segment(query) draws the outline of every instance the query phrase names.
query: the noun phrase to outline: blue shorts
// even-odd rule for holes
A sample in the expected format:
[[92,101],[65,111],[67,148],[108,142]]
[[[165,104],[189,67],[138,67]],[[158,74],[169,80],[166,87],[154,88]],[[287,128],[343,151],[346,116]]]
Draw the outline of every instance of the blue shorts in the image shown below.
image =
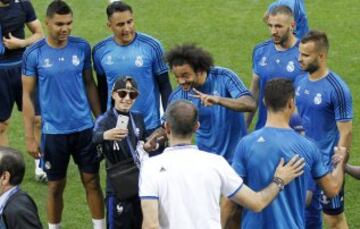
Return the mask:
[[92,136],[92,129],[90,128],[82,131],[68,134],[43,134],[41,141],[41,151],[43,155],[42,166],[47,175],[49,181],[55,181],[60,180],[66,177],[67,169],[71,154],[80,171],[84,173],[98,173],[100,161],[95,146],[91,144]]
[[[0,68],[0,122],[4,122],[10,118],[14,104],[16,103],[18,111],[22,111],[22,90],[21,69],[21,65],[15,65],[17,66],[6,68]],[[40,115],[40,109],[39,102],[37,94],[37,90],[35,90],[33,101],[34,101],[34,106],[36,115]]]
[[323,212],[328,215],[338,215],[344,212],[344,183],[342,187],[342,188],[338,195],[333,198],[329,198],[323,193],[325,192],[321,192],[321,198],[320,200],[323,208]]
[[119,201],[115,196],[115,194],[107,193],[106,197],[107,221],[106,219],[108,229],[141,229],[142,221],[142,216],[141,203],[139,197],[135,197],[131,199],[124,201]]

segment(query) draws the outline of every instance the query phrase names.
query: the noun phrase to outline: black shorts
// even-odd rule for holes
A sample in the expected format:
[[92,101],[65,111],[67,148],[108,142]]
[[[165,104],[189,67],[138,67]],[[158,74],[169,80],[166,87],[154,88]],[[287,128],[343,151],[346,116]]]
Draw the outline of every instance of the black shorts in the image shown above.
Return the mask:
[[68,134],[43,134],[41,141],[41,151],[43,154],[43,164],[42,166],[47,175],[49,181],[53,181],[60,180],[65,178],[71,154],[80,171],[84,173],[98,173],[99,169],[99,165],[100,161],[98,155],[94,146],[91,142],[92,136],[92,129],[90,128],[82,131]]
[[[4,122],[10,118],[14,104],[16,103],[18,111],[22,111],[22,90],[21,69],[21,65],[18,66],[15,66],[11,68],[3,68],[5,69],[0,68],[0,122]],[[37,90],[35,90],[33,101],[34,101],[34,106],[36,115],[40,115],[40,109]]]
[[328,198],[324,193],[322,190],[321,194],[321,198],[320,201],[322,205],[323,211],[325,214],[332,215],[338,215],[344,212],[344,183],[342,187],[342,188],[338,195],[332,198]]

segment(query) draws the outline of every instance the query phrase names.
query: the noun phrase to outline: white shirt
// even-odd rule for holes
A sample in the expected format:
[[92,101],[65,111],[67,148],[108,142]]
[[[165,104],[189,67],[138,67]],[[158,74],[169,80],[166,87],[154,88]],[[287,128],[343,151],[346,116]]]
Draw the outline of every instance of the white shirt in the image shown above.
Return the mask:
[[139,185],[140,189],[139,194],[141,199],[157,199],[159,202],[159,220],[161,228],[178,229],[206,228],[208,229],[217,228],[221,228],[220,217],[220,208],[219,203],[221,194],[231,197],[242,187],[243,181],[230,166],[223,157],[213,154],[198,150],[197,146],[189,145],[185,145],[166,148],[163,154],[151,158],[144,162],[141,172]]

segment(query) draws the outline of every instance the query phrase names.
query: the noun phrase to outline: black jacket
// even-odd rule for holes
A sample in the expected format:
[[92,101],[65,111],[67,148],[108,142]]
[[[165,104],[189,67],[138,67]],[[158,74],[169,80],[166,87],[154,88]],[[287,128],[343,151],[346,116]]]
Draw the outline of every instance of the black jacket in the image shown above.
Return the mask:
[[[103,136],[104,132],[115,127],[117,122],[117,113],[114,109],[110,109],[98,118],[95,123],[92,140],[95,145],[102,145],[102,150],[106,157],[111,163],[115,163],[128,158],[132,156],[129,148],[126,139],[117,142],[121,150],[114,150],[113,147],[114,141],[110,141],[104,140]],[[144,122],[143,117],[140,113],[134,112],[130,112],[135,124],[136,130],[134,130],[131,120],[129,118],[128,127],[129,132],[128,134],[131,142],[134,149],[136,149],[136,145],[139,140],[145,141],[147,135]],[[137,131],[137,137],[135,134]]]
[[[126,139],[117,142],[120,149],[118,150],[113,147],[115,141],[104,140],[103,136],[104,132],[115,127],[116,126],[118,113],[113,108],[107,111],[96,120],[93,132],[92,142],[101,150],[104,155],[106,159],[106,164],[110,163],[113,164],[132,157],[132,155],[127,143]],[[144,122],[143,117],[141,113],[135,112],[130,112],[135,124],[136,130],[134,130],[131,120],[129,118],[128,127],[128,135],[130,139],[132,145],[135,150],[137,143],[140,140],[145,141],[147,136]],[[108,186],[110,185],[108,178],[107,181],[107,192],[111,192],[112,188]],[[136,133],[137,131],[137,137],[135,133]]]
[[12,229],[38,229],[43,228],[38,214],[38,210],[36,205],[32,198],[26,193],[22,191],[19,191],[12,195],[9,199],[6,204],[3,213],[3,218],[7,228]]

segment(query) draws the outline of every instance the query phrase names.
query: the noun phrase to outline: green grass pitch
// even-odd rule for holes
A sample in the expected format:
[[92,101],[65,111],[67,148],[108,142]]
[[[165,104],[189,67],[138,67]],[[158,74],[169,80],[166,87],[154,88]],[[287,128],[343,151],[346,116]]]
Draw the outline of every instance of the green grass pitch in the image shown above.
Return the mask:
[[[147,33],[159,39],[167,50],[177,44],[185,42],[194,42],[211,52],[214,56],[216,65],[227,67],[238,73],[248,87],[251,79],[251,57],[253,47],[259,42],[269,38],[268,30],[262,21],[262,16],[271,0],[207,0],[203,1],[187,0],[128,0],[127,2],[133,6],[137,30]],[[360,121],[358,117],[360,96],[359,90],[360,52],[359,37],[360,39],[359,20],[360,0],[340,0],[336,1],[322,0],[305,0],[311,29],[312,28],[320,29],[327,32],[330,40],[330,48],[329,67],[343,77],[352,90],[354,114],[353,127],[353,144],[350,162],[360,165],[359,133]],[[108,0],[67,0],[74,12],[73,34],[85,38],[93,45],[111,34],[106,25],[105,8]],[[75,166],[72,162],[68,171],[68,184],[65,191],[65,203],[62,222],[63,228],[91,228],[91,218],[86,204],[84,192]],[[35,199],[38,205],[43,225],[47,228],[46,215],[46,206],[47,186],[36,182],[34,178],[34,162],[25,152],[22,114],[14,110],[11,122],[10,137],[10,145],[24,152],[27,163],[26,177],[23,183],[23,189],[29,192]],[[360,203],[359,198],[360,182],[347,176],[346,187],[346,214],[350,228],[360,228]],[[38,17],[44,22],[45,9],[50,1],[46,0],[33,0],[32,2],[37,12]],[[172,84],[176,84],[172,75]],[[104,179],[101,180],[104,188]]]

